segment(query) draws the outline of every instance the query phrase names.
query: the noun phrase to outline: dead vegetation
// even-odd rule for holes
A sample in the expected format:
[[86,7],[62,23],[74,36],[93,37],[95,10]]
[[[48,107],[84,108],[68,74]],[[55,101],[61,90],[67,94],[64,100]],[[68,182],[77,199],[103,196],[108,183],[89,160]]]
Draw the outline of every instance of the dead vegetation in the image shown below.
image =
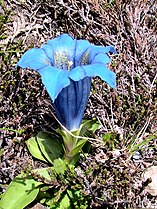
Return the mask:
[[[93,0],[86,1],[42,0],[0,0],[0,6],[0,91],[1,95],[0,100],[1,105],[0,110],[1,141],[1,171],[0,171],[2,191],[4,191],[6,187],[13,177],[22,170],[29,166],[34,167],[38,166],[40,163],[31,158],[25,146],[24,141],[32,135],[40,130],[48,130],[52,131],[57,124],[51,114],[52,107],[51,102],[41,83],[39,76],[33,72],[18,71],[15,67],[17,61],[25,50],[40,45],[62,33],[69,33],[78,39],[86,39],[94,44],[103,45],[114,45],[118,52],[118,56],[112,58],[111,69],[117,73],[117,87],[116,91],[109,89],[107,85],[101,82],[98,78],[94,79],[91,94],[85,116],[89,118],[96,116],[103,126],[96,137],[102,137],[107,133],[111,133],[109,142],[103,147],[97,148],[93,147],[93,151],[87,158],[80,162],[78,169],[84,173],[91,166],[92,170],[88,173],[77,177],[82,179],[90,186],[90,190],[84,187],[84,192],[89,194],[92,198],[91,204],[88,208],[109,208],[146,207],[154,205],[157,197],[145,192],[141,175],[146,166],[156,165],[157,159],[157,136],[156,91],[157,77],[156,72],[157,50],[156,52],[157,42],[156,1],[140,0],[141,1]],[[130,152],[134,145],[148,139],[153,136],[153,140],[146,144],[142,150],[138,149]],[[136,151],[140,153],[139,158],[136,162],[132,160],[135,155]],[[120,155],[114,157],[113,149],[120,150]],[[104,154],[100,157],[105,159],[104,163],[100,159],[99,152]]]

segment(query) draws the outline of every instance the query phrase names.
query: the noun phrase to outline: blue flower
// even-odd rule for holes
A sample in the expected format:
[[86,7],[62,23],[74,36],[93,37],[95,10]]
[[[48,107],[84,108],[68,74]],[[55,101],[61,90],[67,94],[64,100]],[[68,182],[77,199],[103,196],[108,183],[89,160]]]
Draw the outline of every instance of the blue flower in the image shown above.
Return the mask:
[[56,38],[49,41],[40,48],[35,48],[27,50],[16,65],[22,68],[28,68],[36,70],[41,76],[43,84],[44,84],[53,102],[56,113],[58,118],[63,125],[69,130],[73,130],[78,129],[81,123],[84,112],[88,99],[90,92],[91,82],[91,78],[95,76],[99,76],[103,80],[107,82],[111,87],[116,88],[116,76],[114,72],[110,71],[107,67],[107,65],[110,61],[110,57],[106,54],[110,52],[115,53],[116,52],[113,46],[109,46],[105,47],[101,46],[96,46],[91,44],[85,40],[76,40],[71,36],[67,34],[62,34]]

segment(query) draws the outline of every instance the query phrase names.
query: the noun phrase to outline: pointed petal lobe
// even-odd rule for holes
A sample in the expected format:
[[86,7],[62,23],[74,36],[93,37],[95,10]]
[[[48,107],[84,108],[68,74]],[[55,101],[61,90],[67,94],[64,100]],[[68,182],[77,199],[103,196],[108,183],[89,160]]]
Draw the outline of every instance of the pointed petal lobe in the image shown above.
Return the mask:
[[93,46],[89,47],[87,51],[89,51],[89,64],[92,62],[95,57],[96,56],[100,53],[106,54],[110,52],[115,53],[116,53],[116,51],[113,46],[109,46],[103,47],[104,46],[99,46],[91,45]]
[[69,75],[69,79],[70,78],[74,81],[78,81],[86,77],[87,75],[83,68],[82,68],[79,66],[76,67],[70,71]]
[[28,68],[36,70],[40,69],[50,64],[50,61],[48,57],[47,57],[45,53],[42,49],[34,48],[32,49],[31,49],[24,53],[23,55],[17,64],[17,66],[24,68]]
[[99,63],[102,64],[100,63],[107,64],[111,61],[111,60],[107,54],[103,53],[100,53],[96,55],[92,61],[91,64],[95,63]]
[[86,77],[91,77],[98,76],[103,80],[109,84],[112,88],[116,88],[116,74],[107,68],[107,66],[103,64],[102,64],[97,63],[93,64],[82,66],[77,67],[80,68],[81,72],[82,70],[84,71],[84,75],[88,76]]
[[54,102],[58,95],[61,91],[64,88],[70,84],[70,81],[68,77],[68,71],[62,70],[56,68],[51,66],[46,66],[48,67],[43,68],[38,71],[41,76],[42,80],[42,83],[45,85],[46,89],[50,96],[53,102]]

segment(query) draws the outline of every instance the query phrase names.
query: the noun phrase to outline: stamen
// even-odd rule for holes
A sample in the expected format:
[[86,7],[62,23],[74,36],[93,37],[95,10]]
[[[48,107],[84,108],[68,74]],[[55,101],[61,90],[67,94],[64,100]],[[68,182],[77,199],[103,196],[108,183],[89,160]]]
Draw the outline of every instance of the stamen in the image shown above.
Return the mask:
[[67,68],[68,66],[68,71],[70,71],[70,67],[74,64],[73,63],[72,61],[68,61],[68,65]]

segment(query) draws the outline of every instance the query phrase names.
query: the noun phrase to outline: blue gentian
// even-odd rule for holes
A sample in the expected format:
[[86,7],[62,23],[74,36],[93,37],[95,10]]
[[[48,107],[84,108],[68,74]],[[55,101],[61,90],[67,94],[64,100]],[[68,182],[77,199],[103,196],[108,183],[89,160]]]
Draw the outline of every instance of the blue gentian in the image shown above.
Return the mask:
[[71,36],[67,34],[62,34],[56,38],[49,41],[40,48],[33,48],[25,52],[17,64],[17,66],[24,68],[28,68],[36,70],[41,76],[43,84],[45,85],[47,91],[52,99],[57,116],[60,122],[70,131],[78,129],[81,123],[84,112],[90,92],[91,82],[92,77],[99,76],[103,80],[107,82],[111,87],[116,88],[116,76],[114,72],[110,71],[107,67],[107,65],[110,61],[110,57],[106,54],[110,52],[115,53],[116,52],[113,46],[96,46],[91,44],[85,40],[76,40]]

